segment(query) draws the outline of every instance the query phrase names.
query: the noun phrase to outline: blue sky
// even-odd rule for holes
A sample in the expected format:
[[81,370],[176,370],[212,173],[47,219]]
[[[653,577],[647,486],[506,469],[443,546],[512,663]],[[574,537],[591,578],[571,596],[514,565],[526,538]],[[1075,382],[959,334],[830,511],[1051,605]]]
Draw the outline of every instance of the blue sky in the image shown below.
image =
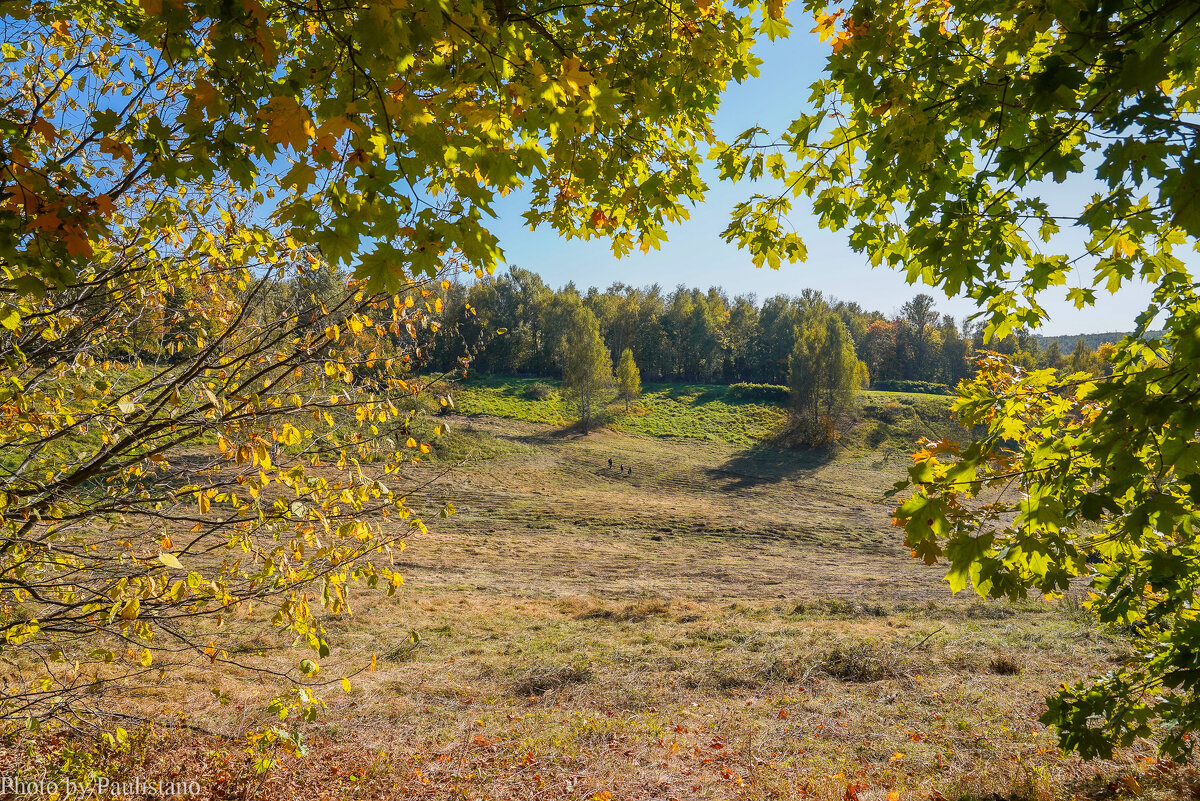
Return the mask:
[[[802,207],[790,219],[809,247],[809,261],[776,269],[754,268],[748,256],[719,238],[734,204],[751,193],[751,186],[718,182],[714,171],[709,178],[710,191],[707,200],[693,209],[691,219],[670,229],[662,250],[615,259],[604,240],[566,242],[548,229],[530,232],[518,216],[523,209],[516,203],[497,205],[501,218],[494,226],[508,263],[538,272],[552,287],[573,281],[581,288],[596,286],[604,288],[617,281],[638,286],[658,283],[670,289],[679,284],[703,288],[720,285],[732,294],[754,292],[761,298],[780,293],[795,294],[808,286],[843,300],[856,301],[867,309],[890,313],[918,291],[937,296],[939,309],[960,318],[976,310],[967,298],[946,298],[941,291],[906,283],[901,273],[885,268],[873,269],[847,246],[845,233],[824,232]],[[760,77],[728,89],[717,119],[718,134],[729,138],[754,125],[779,132],[807,106],[811,83],[818,80],[828,49],[800,19],[792,38],[762,45],[756,52],[764,59]],[[1052,335],[1129,330],[1149,299],[1149,289],[1134,286],[1113,297],[1101,293],[1097,306],[1078,311],[1059,294],[1043,300],[1052,317],[1039,333]]]

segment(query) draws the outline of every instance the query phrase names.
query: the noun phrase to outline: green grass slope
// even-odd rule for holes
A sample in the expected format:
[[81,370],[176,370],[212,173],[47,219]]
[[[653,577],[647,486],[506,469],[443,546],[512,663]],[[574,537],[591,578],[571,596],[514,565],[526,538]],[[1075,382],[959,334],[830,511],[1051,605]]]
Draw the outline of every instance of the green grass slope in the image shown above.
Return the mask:
[[[642,396],[626,411],[623,403],[610,403],[599,422],[611,429],[655,437],[699,439],[748,446],[773,440],[785,432],[788,414],[782,404],[744,400],[733,396],[724,385],[664,383],[645,385]],[[844,436],[843,445],[855,449],[906,449],[922,437],[963,439],[965,433],[949,419],[952,397],[890,392],[863,392],[861,420]],[[485,377],[460,384],[454,392],[456,411],[467,416],[490,416],[565,427],[575,422],[574,411],[562,399],[559,382],[553,380]]]

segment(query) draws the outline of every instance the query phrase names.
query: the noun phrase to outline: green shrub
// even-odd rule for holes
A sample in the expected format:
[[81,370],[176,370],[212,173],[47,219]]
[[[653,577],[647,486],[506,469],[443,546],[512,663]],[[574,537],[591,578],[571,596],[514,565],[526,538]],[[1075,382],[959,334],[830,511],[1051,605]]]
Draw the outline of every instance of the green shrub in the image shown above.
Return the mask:
[[535,382],[527,386],[524,391],[524,396],[529,399],[541,401],[550,398],[554,392],[554,388],[543,382]]
[[871,389],[878,391],[943,395],[953,395],[952,389],[945,384],[921,381],[899,380],[880,380],[872,383]]
[[746,401],[783,404],[787,403],[789,396],[789,391],[787,387],[778,385],[766,384],[736,383],[730,385],[726,392],[727,398]]

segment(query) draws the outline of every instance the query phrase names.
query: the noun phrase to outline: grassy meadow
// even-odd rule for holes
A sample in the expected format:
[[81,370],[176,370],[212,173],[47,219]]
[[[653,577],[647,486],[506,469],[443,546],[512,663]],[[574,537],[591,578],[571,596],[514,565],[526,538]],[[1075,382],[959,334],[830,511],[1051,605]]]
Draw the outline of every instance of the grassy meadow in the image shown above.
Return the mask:
[[[717,388],[653,384],[629,415],[614,405],[605,426],[585,437],[569,427],[557,397],[529,398],[528,381],[483,381],[456,392],[451,439],[439,444],[439,458],[414,466],[403,479],[410,502],[431,518],[429,534],[411,536],[401,558],[406,584],[393,598],[362,591],[352,597],[353,615],[324,620],[337,650],[321,665],[327,709],[316,721],[297,724],[309,751],[300,759],[276,750],[277,766],[258,774],[244,734],[270,720],[261,710],[276,688],[248,671],[214,674],[207,659],[132,691],[129,712],[149,716],[181,711],[184,728],[130,728],[130,741],[84,759],[61,734],[0,745],[0,764],[57,764],[62,775],[198,779],[211,799],[357,798],[516,799],[859,799],[1185,798],[1200,788],[1193,769],[1159,761],[1141,741],[1107,762],[1085,763],[1056,751],[1053,734],[1038,722],[1043,697],[1062,682],[1102,672],[1127,655],[1120,634],[1094,626],[1073,597],[1008,604],[949,594],[940,569],[911,559],[893,528],[883,492],[904,473],[903,442],[948,432],[945,397],[872,394],[846,445],[829,454],[784,450],[771,444],[784,419],[779,408],[729,402]],[[288,665],[305,655],[249,613],[223,623],[246,666]],[[443,521],[435,513],[448,500],[459,510]]]
[[[786,429],[787,411],[779,404],[751,402],[734,397],[725,385],[670,383],[646,383],[641,397],[631,403],[628,412],[622,403],[612,403],[599,417],[599,424],[617,432],[654,437],[697,439],[751,447],[778,438]],[[949,422],[951,397],[889,392],[863,392],[861,421],[845,436],[842,445],[856,450],[886,448],[906,450],[920,437],[962,436],[962,432]],[[454,393],[457,412],[469,417],[489,416],[564,427],[575,422],[571,407],[561,398],[559,382],[547,379],[481,378],[456,385]]]

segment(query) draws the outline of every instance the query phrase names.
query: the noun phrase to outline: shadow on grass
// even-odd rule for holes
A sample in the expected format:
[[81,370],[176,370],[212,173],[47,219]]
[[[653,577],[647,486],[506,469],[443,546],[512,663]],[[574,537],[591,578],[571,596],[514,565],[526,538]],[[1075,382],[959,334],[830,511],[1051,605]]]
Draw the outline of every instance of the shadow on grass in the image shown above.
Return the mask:
[[684,405],[697,405],[704,404],[719,400],[726,400],[726,387],[718,385],[690,384],[685,383],[677,384],[662,384],[652,383],[645,385],[644,394],[650,396],[659,395]]
[[599,433],[609,421],[603,417],[598,417],[593,419],[585,433],[582,422],[577,421],[563,425],[551,425],[546,430],[513,436],[510,437],[515,441],[530,445],[547,444],[582,438]]
[[726,480],[728,489],[742,489],[758,485],[800,478],[833,460],[835,455],[835,450],[811,449],[792,449],[783,447],[779,441],[769,441],[752,446],[738,453],[719,466],[708,470],[709,475],[715,480]]

